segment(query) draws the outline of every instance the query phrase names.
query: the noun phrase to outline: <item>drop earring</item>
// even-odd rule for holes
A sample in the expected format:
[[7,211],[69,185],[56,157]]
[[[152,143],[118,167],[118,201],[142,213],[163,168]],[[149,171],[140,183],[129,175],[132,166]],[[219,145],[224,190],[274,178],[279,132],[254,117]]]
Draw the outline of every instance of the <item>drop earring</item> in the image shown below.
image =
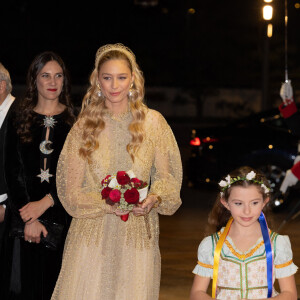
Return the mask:
[[129,90],[128,95],[130,97],[134,96],[133,95],[133,83],[132,83]]
[[97,86],[99,90],[98,90],[97,94],[99,98],[103,96],[102,95],[101,89],[99,83],[97,83],[96,86]]

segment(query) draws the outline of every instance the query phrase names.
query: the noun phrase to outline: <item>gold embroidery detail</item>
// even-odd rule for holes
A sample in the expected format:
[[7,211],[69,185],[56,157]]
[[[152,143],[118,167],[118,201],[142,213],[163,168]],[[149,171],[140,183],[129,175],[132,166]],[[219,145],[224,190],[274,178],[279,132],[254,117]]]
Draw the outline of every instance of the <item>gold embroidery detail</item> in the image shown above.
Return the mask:
[[252,256],[257,250],[259,248],[264,244],[264,241],[262,241],[249,252],[246,254],[239,254],[232,246],[228,241],[229,240],[225,240],[225,243],[232,253],[241,260],[244,260]]
[[208,264],[203,263],[199,261],[198,260],[198,264],[203,267],[213,269],[213,266]]
[[131,116],[131,113],[129,108],[127,108],[126,111],[123,112],[118,114],[113,114],[112,112],[108,111],[107,112],[107,116],[111,119],[115,121],[116,121],[120,122],[124,120],[128,117]]
[[291,260],[287,262],[282,264],[276,265],[275,264],[275,268],[279,269],[282,268],[283,268],[292,264],[294,262]]

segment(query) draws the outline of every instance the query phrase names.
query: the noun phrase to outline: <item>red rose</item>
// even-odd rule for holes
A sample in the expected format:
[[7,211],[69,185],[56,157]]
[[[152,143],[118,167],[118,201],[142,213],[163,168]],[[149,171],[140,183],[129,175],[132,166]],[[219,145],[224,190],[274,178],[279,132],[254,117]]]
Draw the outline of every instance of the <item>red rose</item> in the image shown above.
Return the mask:
[[144,187],[148,186],[148,183],[143,181],[142,182],[140,188],[144,188]]
[[137,189],[133,188],[132,189],[128,189],[124,194],[124,198],[127,203],[132,204],[136,204],[139,200],[139,193]]
[[134,184],[132,185],[136,188],[140,187],[142,183],[138,178],[133,178],[129,181]]
[[111,191],[110,191],[109,195],[109,199],[115,203],[119,202],[121,197],[121,192],[119,190],[115,189]]
[[101,185],[104,185],[104,181],[108,179],[111,175],[107,175],[101,182]]
[[106,188],[102,189],[101,194],[103,199],[107,199],[108,198],[110,193],[112,190],[112,189],[108,187],[104,187]]
[[126,172],[124,171],[121,171],[117,172],[116,178],[119,184],[122,185],[128,184],[130,182],[130,178]]
[[128,220],[129,214],[124,215],[120,216],[121,219],[125,222]]

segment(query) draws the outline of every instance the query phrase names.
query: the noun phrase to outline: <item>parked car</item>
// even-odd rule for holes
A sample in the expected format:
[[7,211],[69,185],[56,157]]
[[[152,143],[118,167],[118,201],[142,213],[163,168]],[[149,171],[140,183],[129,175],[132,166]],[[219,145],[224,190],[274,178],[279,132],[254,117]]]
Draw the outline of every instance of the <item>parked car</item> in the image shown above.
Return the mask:
[[191,133],[190,148],[190,154],[186,167],[188,183],[189,186],[196,186],[202,183],[217,183],[221,177],[239,166],[246,165],[253,167],[262,171],[270,181],[273,191],[279,188],[287,170],[293,165],[293,161],[297,153],[297,147],[298,139],[291,133],[277,108],[259,113],[253,114],[247,117],[230,122],[226,125],[193,129]]

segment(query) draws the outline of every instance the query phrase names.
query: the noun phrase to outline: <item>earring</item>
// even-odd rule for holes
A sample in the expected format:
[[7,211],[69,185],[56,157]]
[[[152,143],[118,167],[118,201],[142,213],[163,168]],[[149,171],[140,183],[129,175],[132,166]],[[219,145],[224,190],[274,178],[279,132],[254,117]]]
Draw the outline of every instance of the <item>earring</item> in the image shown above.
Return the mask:
[[96,86],[98,87],[99,91],[97,93],[98,97],[101,97],[102,95],[101,89],[99,83],[97,83]]
[[133,83],[132,83],[129,90],[128,95],[130,97],[134,96],[133,95]]

